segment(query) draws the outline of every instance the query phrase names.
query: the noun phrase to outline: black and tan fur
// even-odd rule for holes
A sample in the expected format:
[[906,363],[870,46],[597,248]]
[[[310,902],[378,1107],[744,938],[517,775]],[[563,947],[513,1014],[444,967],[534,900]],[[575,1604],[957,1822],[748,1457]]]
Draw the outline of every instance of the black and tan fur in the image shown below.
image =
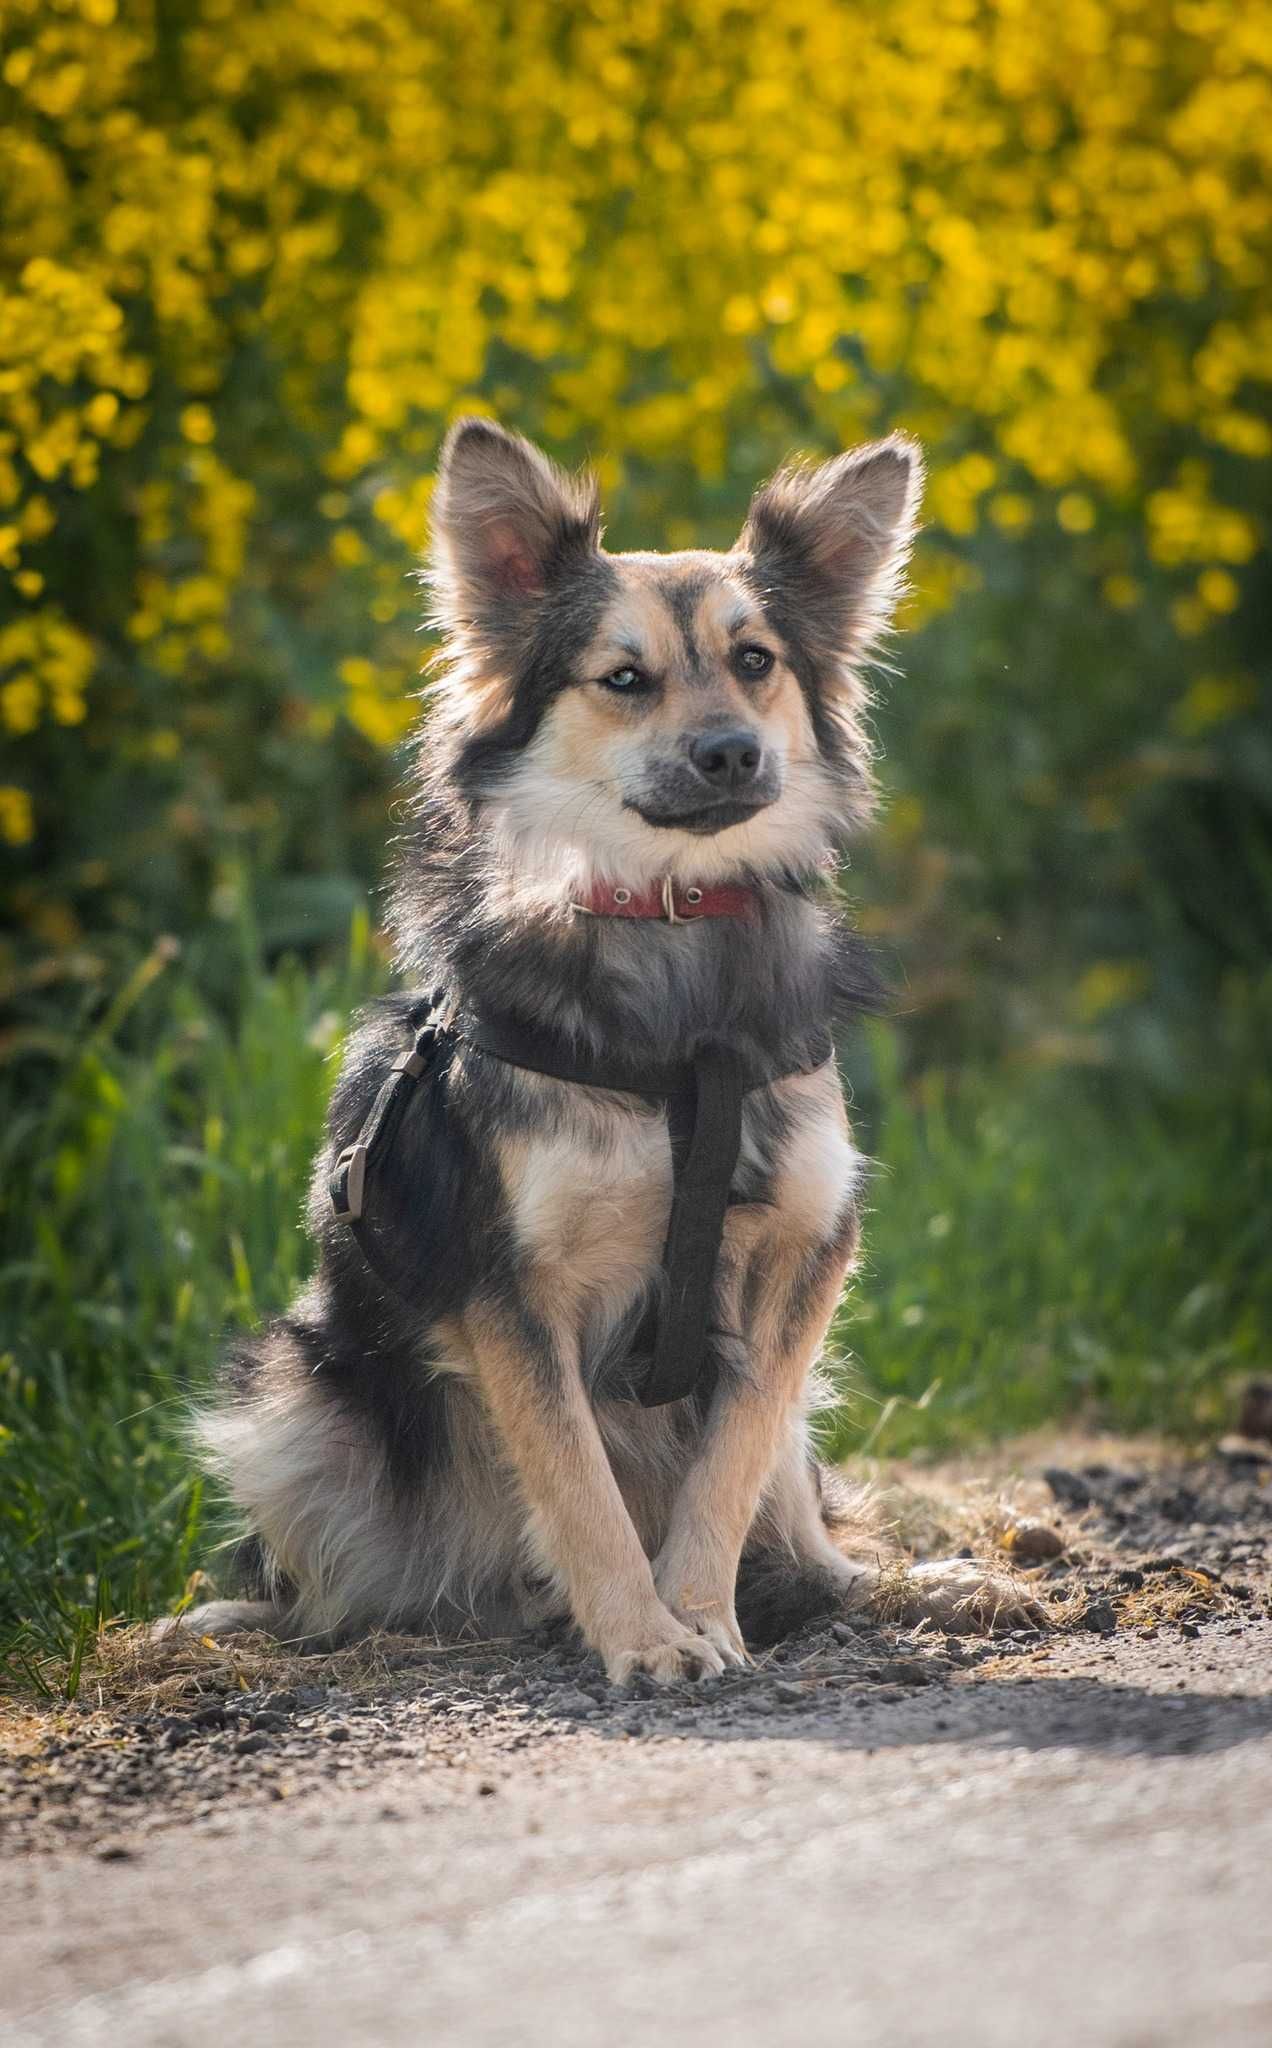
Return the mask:
[[[290,1314],[231,1361],[223,1403],[200,1422],[203,1449],[245,1518],[261,1597],[200,1610],[201,1627],[265,1626],[307,1638],[385,1627],[512,1629],[556,1615],[571,1616],[612,1677],[705,1675],[745,1658],[738,1605],[770,1633],[807,1611],[871,1597],[878,1563],[858,1560],[809,1445],[817,1356],[855,1247],[859,1171],[832,1062],[804,1074],[824,1020],[851,1017],[869,994],[870,977],[819,876],[872,805],[860,666],[890,614],[918,506],[920,457],[900,436],[776,479],[759,492],[733,552],[613,556],[602,551],[596,495],[488,421],[464,421],[448,437],[435,496],[432,581],[444,655],[418,748],[412,821],[396,858],[392,921],[400,970],[411,985],[488,1003],[587,1050],[673,1063],[722,1041],[793,1076],[750,1094],[719,1273],[713,1391],[654,1410],[613,1397],[658,1274],[672,1181],[665,1113],[641,1098],[556,1082],[460,1044],[409,1113],[376,1176],[375,1227],[413,1305],[386,1291],[328,1210],[325,1187],[333,1156],[357,1134],[385,1070],[412,1039],[412,998],[391,998],[365,1017],[348,1047],[310,1205],[320,1268]],[[756,890],[756,916],[674,924],[583,916],[570,906],[597,879],[641,888],[670,874],[688,885],[743,880]],[[1017,1612],[1017,1596],[966,1563],[923,1568],[910,1582],[915,1603],[948,1615],[961,1604]]]

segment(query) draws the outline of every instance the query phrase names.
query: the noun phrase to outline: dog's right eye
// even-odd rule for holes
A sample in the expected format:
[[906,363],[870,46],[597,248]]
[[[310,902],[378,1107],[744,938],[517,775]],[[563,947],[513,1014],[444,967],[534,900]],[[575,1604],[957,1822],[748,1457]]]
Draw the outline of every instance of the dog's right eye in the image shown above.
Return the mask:
[[602,686],[619,694],[629,694],[647,687],[647,679],[643,672],[634,666],[626,665],[601,678]]

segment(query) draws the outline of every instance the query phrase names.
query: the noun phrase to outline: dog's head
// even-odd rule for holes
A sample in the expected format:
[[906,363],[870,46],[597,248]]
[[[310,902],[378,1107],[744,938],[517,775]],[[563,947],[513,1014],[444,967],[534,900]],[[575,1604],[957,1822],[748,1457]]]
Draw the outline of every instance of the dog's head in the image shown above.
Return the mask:
[[740,538],[730,553],[606,554],[595,486],[563,476],[532,445],[479,418],[454,427],[442,453],[433,514],[435,617],[445,637],[440,692],[453,741],[447,755],[450,776],[501,841],[527,866],[640,883],[670,873],[713,879],[729,873],[811,869],[867,813],[872,795],[859,666],[890,617],[910,543],[921,485],[921,459],[913,443],[897,435],[816,466],[788,468],[757,492]]

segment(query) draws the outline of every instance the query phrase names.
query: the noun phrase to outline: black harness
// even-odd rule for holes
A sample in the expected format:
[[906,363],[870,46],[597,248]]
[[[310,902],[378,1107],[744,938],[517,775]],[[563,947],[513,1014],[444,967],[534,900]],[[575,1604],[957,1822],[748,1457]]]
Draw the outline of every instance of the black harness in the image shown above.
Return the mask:
[[330,1177],[329,1192],[335,1217],[347,1225],[375,1274],[398,1299],[408,1298],[367,1221],[371,1169],[387,1151],[419,1083],[435,1073],[443,1056],[459,1043],[507,1064],[568,1083],[632,1094],[666,1107],[673,1158],[673,1194],[662,1265],[665,1286],[656,1314],[650,1367],[625,1395],[651,1408],[692,1395],[705,1381],[714,1286],[730,1189],[740,1150],[743,1100],[748,1092],[794,1074],[812,1072],[834,1053],[829,1033],[812,1065],[762,1071],[729,1046],[707,1047],[689,1061],[666,1066],[636,1067],[572,1053],[550,1034],[487,1012],[463,1011],[447,1017],[444,996],[437,995],[410,1051],[394,1062],[355,1141],[341,1152]]

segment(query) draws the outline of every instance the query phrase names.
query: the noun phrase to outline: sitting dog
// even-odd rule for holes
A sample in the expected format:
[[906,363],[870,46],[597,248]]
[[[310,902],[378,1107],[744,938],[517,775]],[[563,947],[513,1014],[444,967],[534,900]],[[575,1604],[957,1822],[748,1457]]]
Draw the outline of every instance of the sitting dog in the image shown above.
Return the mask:
[[[595,491],[489,420],[465,419],[448,435],[435,488],[431,579],[442,644],[391,901],[398,967],[422,993],[376,1004],[349,1042],[311,1201],[319,1271],[289,1313],[228,1362],[222,1401],[197,1424],[204,1453],[244,1516],[256,1599],[216,1602],[185,1617],[200,1630],[251,1627],[326,1641],[367,1629],[504,1632],[568,1616],[617,1682],[643,1672],[661,1683],[716,1673],[747,1658],[739,1611],[757,1639],[877,1595],[882,1572],[874,1540],[818,1465],[808,1435],[819,1351],[855,1252],[860,1171],[841,1100],[830,1032],[861,1009],[871,982],[824,875],[873,802],[861,667],[892,612],[922,483],[918,449],[899,435],[768,482],[730,553],[606,554]],[[1014,1622],[1037,1611],[1020,1591],[965,1560],[888,1573],[910,1610]]]

